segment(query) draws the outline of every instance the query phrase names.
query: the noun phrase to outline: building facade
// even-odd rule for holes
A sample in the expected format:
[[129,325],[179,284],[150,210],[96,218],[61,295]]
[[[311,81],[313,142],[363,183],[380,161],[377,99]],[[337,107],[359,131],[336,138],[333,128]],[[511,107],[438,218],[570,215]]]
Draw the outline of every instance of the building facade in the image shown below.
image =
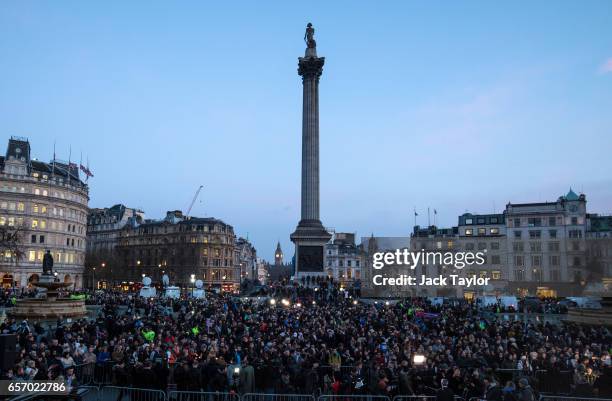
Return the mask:
[[141,224],[125,226],[119,233],[119,243],[116,248],[126,275],[125,280],[139,281],[145,276],[151,277],[154,283],[160,283],[163,274],[168,274],[171,284],[186,288],[192,287],[191,277],[202,280],[207,288],[217,288],[227,291],[238,290],[240,285],[240,266],[235,266],[235,234],[232,226],[214,218],[184,217],[181,211],[169,211],[163,220],[147,220]]
[[332,239],[326,244],[325,249],[326,257],[325,259],[327,276],[342,283],[351,283],[357,280],[361,280],[361,269],[363,265],[361,248],[356,245],[355,237],[355,233],[334,233]]
[[87,241],[85,269],[85,282],[89,288],[93,286],[105,288],[119,284],[116,279],[122,276],[121,262],[117,257],[116,248],[119,242],[119,235],[122,229],[127,225],[135,226],[144,222],[145,218],[144,212],[138,209],[130,208],[120,204],[107,208],[93,208],[89,210],[87,221]]
[[509,203],[505,209],[506,221],[508,262],[512,271],[508,291],[522,294],[538,294],[544,296],[573,293],[586,277],[586,233],[587,229],[586,212],[586,197],[582,194],[578,196],[571,190],[555,202],[515,204]]
[[78,165],[53,159],[49,164],[39,161],[31,157],[30,143],[26,138],[12,137],[9,141],[5,156],[0,158],[0,227],[6,233],[16,232],[19,238],[19,253],[5,248],[0,256],[0,270],[2,278],[2,285],[6,287],[26,287],[38,279],[42,271],[42,257],[48,249],[54,258],[54,270],[61,281],[73,283],[73,288],[80,289],[83,285],[83,273],[86,245],[86,229],[89,195],[88,184],[80,179]]
[[595,214],[587,215],[586,250],[586,273],[588,282],[600,282],[609,289],[612,288],[612,216],[602,216]]
[[475,275],[482,278],[490,278],[490,285],[485,287],[476,287],[474,291],[464,292],[464,296],[477,295],[485,295],[485,293],[503,293],[511,276],[508,266],[506,238],[506,223],[504,214],[475,215],[468,213],[459,216],[456,245],[457,249],[468,252],[483,252],[485,263],[481,265],[473,265],[465,271],[466,276],[470,277]]
[[257,266],[257,253],[255,248],[247,239],[240,237],[235,241],[234,254],[234,265],[239,267],[240,275],[241,279],[254,280],[258,279]]

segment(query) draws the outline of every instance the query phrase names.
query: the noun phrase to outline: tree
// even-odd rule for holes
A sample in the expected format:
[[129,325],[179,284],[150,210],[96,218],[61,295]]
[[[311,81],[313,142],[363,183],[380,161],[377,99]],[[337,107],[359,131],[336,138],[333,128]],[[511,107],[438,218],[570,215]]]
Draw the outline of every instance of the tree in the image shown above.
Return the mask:
[[23,246],[24,231],[22,226],[8,226],[4,225],[0,227],[0,252],[5,255],[10,254],[14,261],[18,261],[22,259],[25,254]]

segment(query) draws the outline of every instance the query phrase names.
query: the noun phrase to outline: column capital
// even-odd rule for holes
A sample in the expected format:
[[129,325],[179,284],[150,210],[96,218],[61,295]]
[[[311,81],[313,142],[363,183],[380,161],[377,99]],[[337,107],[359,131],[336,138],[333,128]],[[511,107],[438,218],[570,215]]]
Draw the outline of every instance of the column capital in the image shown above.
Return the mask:
[[312,56],[310,57],[299,57],[298,68],[298,74],[304,78],[302,79],[313,78],[319,78],[322,74],[323,66],[325,61],[325,57],[316,57]]

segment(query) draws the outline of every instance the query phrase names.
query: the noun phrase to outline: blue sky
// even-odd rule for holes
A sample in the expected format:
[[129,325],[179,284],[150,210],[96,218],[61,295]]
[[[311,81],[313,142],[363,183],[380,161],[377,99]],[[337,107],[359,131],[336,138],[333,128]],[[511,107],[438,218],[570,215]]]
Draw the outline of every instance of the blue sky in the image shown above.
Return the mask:
[[288,237],[299,219],[301,134],[301,81],[297,73],[297,57],[304,53],[303,33],[306,22],[314,22],[319,55],[327,57],[320,88],[321,218],[326,226],[363,235],[402,236],[412,231],[414,206],[420,213],[418,224],[426,224],[426,207],[437,208],[439,225],[453,225],[462,212],[485,213],[502,210],[507,202],[554,200],[571,186],[586,193],[590,212],[612,213],[612,1],[476,2],[360,2],[354,1],[308,2],[4,1],[0,3],[0,137],[25,136],[30,139],[35,158],[50,160],[55,141],[59,158],[87,156],[95,176],[91,181],[91,207],[102,207],[120,203],[144,209],[149,217],[160,218],[168,209],[186,209],[198,185],[206,186],[191,214],[218,217],[233,225],[238,235],[249,236],[262,256],[270,260],[279,239],[287,256],[294,252]]

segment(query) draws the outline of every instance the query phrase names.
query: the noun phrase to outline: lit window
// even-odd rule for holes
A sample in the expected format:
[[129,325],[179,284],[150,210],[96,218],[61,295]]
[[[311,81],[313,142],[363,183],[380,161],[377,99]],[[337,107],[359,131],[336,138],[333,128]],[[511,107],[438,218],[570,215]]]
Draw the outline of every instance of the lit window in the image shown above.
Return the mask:
[[36,251],[31,250],[30,252],[29,250],[29,255],[28,259],[30,262],[34,262],[36,258]]
[[33,204],[33,213],[39,213],[39,208],[38,204]]
[[23,202],[19,202],[17,206],[17,210],[23,212],[25,210],[25,206]]
[[499,233],[499,229],[497,228],[491,228],[490,230],[490,234],[493,235],[498,235]]
[[501,271],[492,271],[492,279],[495,280],[500,280],[501,278]]
[[38,220],[34,219],[33,219],[31,223],[31,228],[37,228],[38,226]]
[[473,234],[473,230],[471,229],[466,229],[465,231],[465,235],[468,236],[472,236]]

